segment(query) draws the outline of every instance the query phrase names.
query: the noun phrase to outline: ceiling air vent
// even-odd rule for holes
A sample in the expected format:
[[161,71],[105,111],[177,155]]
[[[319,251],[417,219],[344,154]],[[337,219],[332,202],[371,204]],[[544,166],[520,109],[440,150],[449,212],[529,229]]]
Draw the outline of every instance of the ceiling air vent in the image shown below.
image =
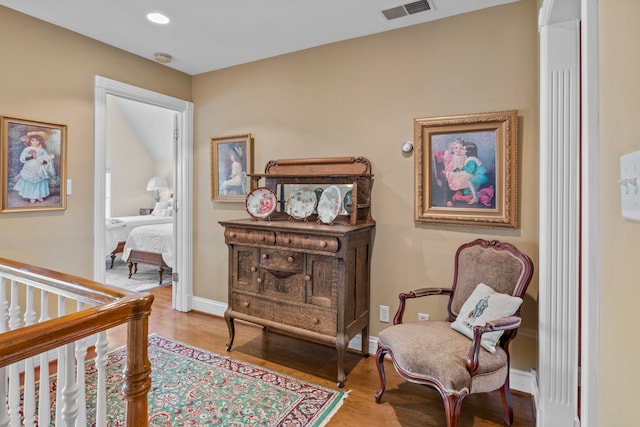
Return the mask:
[[409,15],[430,10],[431,8],[427,0],[423,0],[406,4],[392,8],[381,11],[388,21],[390,20]]

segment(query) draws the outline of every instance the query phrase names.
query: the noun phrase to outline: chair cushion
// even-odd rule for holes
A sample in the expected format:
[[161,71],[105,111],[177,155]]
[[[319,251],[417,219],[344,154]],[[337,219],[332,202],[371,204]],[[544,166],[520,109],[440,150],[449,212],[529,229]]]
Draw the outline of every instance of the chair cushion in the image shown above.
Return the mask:
[[[461,333],[471,339],[473,339],[473,327],[478,325],[483,326],[489,321],[497,320],[504,317],[509,317],[516,313],[523,301],[521,298],[496,292],[489,286],[481,282],[464,303],[457,318],[451,325],[453,329]],[[493,353],[496,349],[495,345],[503,333],[503,331],[495,331],[482,334],[481,346]]]
[[450,323],[445,321],[421,321],[419,322],[395,325],[381,331],[378,338],[378,345],[390,350],[394,364],[404,378],[414,382],[427,381],[436,382],[443,390],[459,392],[466,389],[470,392],[492,391],[500,387],[505,382],[507,371],[507,353],[499,347],[494,354],[481,349],[478,373],[472,380],[466,368],[466,360],[470,347],[470,341],[464,336],[451,329]]

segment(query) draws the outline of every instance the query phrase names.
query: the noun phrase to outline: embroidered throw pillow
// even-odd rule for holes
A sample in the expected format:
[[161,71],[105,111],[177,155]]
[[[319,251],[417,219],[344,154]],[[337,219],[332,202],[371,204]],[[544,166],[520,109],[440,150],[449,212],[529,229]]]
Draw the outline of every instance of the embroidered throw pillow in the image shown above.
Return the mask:
[[[458,316],[451,326],[455,330],[461,333],[471,339],[473,339],[473,327],[477,325],[481,326],[485,324],[489,321],[497,320],[504,317],[512,316],[518,309],[522,303],[522,298],[495,292],[491,287],[481,282],[465,302],[462,307]],[[481,346],[491,353],[496,352],[495,345],[503,333],[503,331],[486,332],[482,335]]]

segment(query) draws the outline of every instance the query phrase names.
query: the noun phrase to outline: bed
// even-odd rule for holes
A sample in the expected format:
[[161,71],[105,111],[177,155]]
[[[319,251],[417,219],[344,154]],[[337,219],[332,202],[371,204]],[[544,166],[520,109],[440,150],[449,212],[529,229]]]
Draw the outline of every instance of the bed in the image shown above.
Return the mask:
[[105,242],[105,256],[111,257],[111,264],[110,268],[113,268],[115,258],[117,253],[122,253],[124,249],[125,243],[131,231],[140,226],[163,224],[172,223],[174,218],[170,216],[148,215],[142,216],[130,216],[111,218],[106,220],[105,227],[106,231]]
[[165,268],[174,268],[174,248],[173,223],[166,224],[147,225],[137,227],[131,231],[124,245],[122,259],[129,264],[129,278],[137,272],[137,264],[140,263],[157,266],[159,274],[159,284],[162,284],[162,278]]

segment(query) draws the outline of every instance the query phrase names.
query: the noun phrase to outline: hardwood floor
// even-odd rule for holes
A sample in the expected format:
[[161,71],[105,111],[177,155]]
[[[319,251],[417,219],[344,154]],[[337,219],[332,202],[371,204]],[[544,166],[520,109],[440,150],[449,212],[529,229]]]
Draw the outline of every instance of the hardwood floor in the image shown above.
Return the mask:
[[[274,332],[263,332],[261,327],[237,320],[234,346],[231,352],[226,351],[228,329],[223,318],[198,312],[182,313],[171,309],[171,287],[162,287],[151,291],[155,296],[148,331],[217,353],[262,366],[326,387],[336,388],[336,354],[335,349],[278,334]],[[399,378],[390,362],[386,365],[387,379],[387,388],[381,404],[375,403],[374,394],[379,386],[379,379],[373,355],[365,359],[356,353],[348,353],[345,357],[345,369],[347,376],[344,389],[350,395],[327,426],[367,426],[440,427],[446,425],[442,400],[436,391],[404,381]],[[472,395],[464,399],[459,427],[488,427],[503,426],[501,398],[498,392],[486,394]],[[530,395],[513,391],[514,427],[534,427],[535,423],[533,403]],[[115,347],[124,344],[126,329],[121,327],[110,333],[110,346]]]

